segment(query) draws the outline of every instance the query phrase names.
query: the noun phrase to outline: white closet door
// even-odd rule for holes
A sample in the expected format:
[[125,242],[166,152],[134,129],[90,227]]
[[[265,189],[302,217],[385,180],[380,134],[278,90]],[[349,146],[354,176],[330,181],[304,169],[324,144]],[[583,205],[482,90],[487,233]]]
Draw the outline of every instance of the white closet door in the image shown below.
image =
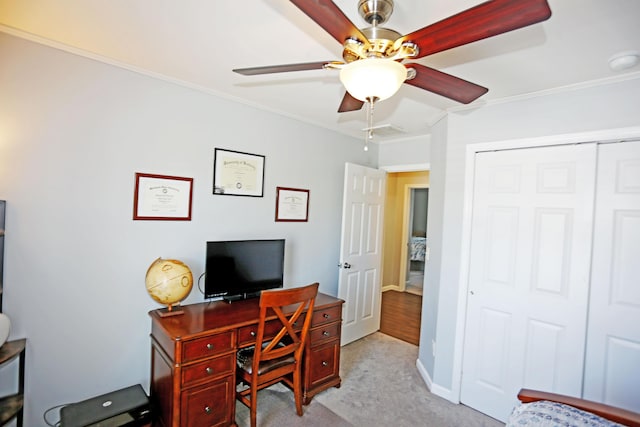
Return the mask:
[[597,199],[595,219],[591,290],[585,371],[584,397],[590,399],[640,412],[640,141],[599,145],[597,188]]
[[595,143],[575,146],[546,147],[483,153],[476,156],[467,315],[465,333],[461,398],[463,403],[504,422],[517,401],[516,396],[521,386],[580,396],[582,391],[583,362],[586,328],[586,312],[591,251],[596,148]]

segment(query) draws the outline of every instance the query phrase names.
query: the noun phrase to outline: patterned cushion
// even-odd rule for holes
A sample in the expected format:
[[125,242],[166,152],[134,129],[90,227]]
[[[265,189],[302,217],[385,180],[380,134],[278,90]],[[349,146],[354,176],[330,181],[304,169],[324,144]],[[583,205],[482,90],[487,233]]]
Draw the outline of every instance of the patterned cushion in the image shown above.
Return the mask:
[[[287,355],[282,357],[266,361],[261,362],[257,374],[262,375],[272,370],[286,365],[295,364],[295,358],[291,355]],[[252,368],[255,346],[241,349],[237,353],[237,364],[239,368],[245,370],[248,374],[252,374]],[[283,347],[284,343],[278,343],[276,347]],[[267,347],[268,343],[263,343],[263,347]]]
[[615,423],[593,414],[564,404],[547,401],[538,401],[517,406],[513,411],[506,424],[507,427],[529,426],[544,427],[620,427],[622,424]]

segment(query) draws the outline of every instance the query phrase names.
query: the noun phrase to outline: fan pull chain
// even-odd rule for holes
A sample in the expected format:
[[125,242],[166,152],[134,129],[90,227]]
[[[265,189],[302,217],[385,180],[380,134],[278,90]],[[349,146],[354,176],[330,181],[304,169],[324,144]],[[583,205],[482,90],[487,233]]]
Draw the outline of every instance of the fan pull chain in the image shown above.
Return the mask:
[[365,134],[364,151],[368,151],[368,143],[373,140],[373,119],[374,107],[375,99],[368,98],[366,103],[367,103],[368,112],[367,117],[367,130]]

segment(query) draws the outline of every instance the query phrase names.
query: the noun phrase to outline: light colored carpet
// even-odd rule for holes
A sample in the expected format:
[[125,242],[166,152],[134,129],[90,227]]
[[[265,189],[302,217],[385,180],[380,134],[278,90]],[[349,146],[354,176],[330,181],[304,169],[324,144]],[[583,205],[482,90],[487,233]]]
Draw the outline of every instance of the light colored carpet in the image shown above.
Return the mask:
[[[304,415],[300,418],[295,411],[295,405],[292,391],[281,385],[275,385],[258,393],[258,403],[257,426],[262,427],[356,427],[314,399],[308,406],[303,406]],[[248,427],[250,424],[248,408],[237,401],[236,406],[236,421],[239,427]]]
[[[343,347],[341,351],[341,370],[342,386],[324,391],[316,396],[309,405],[304,407],[303,418],[296,415],[292,392],[278,384],[258,393],[258,427],[323,427],[327,426],[350,427],[413,427],[417,426],[434,427],[502,427],[502,423],[463,405],[456,405],[429,392],[416,368],[419,347],[380,333],[376,333]],[[236,404],[236,419],[240,427],[249,426],[248,409],[240,403]]]

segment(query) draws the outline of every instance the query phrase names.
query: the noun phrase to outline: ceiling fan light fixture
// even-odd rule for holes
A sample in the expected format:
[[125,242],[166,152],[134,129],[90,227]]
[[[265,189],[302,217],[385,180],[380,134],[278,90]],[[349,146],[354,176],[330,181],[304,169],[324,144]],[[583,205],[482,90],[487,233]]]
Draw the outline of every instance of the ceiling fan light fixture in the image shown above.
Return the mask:
[[351,96],[361,101],[374,100],[383,100],[388,98],[395,94],[407,77],[407,70],[404,65],[391,59],[379,58],[368,58],[349,63],[340,70],[340,79],[344,86]]

